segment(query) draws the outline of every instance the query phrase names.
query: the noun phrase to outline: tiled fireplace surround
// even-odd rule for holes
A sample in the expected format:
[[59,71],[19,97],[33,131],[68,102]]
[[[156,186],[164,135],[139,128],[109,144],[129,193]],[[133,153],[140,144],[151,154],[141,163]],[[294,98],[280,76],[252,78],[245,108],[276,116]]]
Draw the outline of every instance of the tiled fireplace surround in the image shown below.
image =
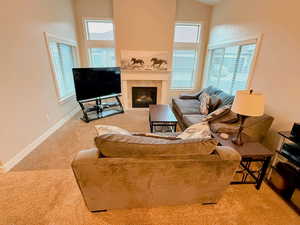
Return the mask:
[[157,87],[157,104],[167,104],[167,97],[169,85],[170,72],[168,71],[122,71],[121,75],[122,85],[122,97],[124,108],[128,110],[133,109],[132,106],[132,87]]

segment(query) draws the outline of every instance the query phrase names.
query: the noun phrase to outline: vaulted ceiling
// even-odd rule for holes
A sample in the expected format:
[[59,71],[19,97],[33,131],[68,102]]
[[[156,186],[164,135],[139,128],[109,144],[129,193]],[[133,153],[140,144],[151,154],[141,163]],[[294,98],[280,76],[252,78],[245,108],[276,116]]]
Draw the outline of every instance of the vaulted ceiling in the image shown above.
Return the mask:
[[211,5],[215,5],[222,1],[223,0],[197,0],[197,1]]

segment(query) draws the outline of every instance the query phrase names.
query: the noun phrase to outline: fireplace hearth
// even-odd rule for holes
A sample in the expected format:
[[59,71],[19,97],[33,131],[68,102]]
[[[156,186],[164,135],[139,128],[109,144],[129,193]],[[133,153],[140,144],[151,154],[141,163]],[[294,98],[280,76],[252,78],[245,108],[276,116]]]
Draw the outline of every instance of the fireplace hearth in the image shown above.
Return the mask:
[[150,104],[156,104],[157,102],[157,87],[132,87],[132,107],[135,108],[145,108],[149,107]]

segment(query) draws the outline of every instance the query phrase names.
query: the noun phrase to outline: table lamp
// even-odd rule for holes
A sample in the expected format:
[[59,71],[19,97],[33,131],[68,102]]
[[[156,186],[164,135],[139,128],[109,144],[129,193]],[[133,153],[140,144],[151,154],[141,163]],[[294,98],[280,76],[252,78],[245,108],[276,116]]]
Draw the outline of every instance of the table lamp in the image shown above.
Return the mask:
[[264,104],[265,100],[263,95],[259,93],[253,93],[253,90],[245,90],[241,91],[237,91],[231,110],[235,113],[237,113],[239,118],[240,118],[240,126],[237,134],[235,138],[232,139],[232,142],[237,145],[243,145],[242,134],[242,132],[244,128],[244,123],[247,117],[256,116],[262,116],[264,113]]

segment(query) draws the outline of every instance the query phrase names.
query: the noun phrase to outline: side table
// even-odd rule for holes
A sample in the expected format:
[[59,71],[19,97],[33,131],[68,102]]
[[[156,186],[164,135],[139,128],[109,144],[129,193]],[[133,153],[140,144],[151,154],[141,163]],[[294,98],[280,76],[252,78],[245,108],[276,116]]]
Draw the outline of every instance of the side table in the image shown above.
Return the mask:
[[[298,179],[299,181],[299,175],[292,174],[290,170],[289,173],[282,173],[282,169],[278,168],[279,163],[288,165],[298,171],[300,171],[300,151],[299,153],[300,140],[293,136],[290,131],[281,131],[277,134],[281,137],[280,142],[273,158],[272,164],[268,172],[267,181],[271,188],[277,193],[294,209],[300,214],[300,200],[298,192],[300,191]],[[298,146],[292,152],[290,148],[289,150],[289,146]],[[278,184],[283,185],[278,187]]]
[[[239,152],[242,158],[240,165],[242,170],[236,172],[238,173],[242,173],[242,179],[239,181],[234,181],[230,184],[255,184],[256,189],[259,190],[264,179],[272,157],[275,154],[258,142],[247,142],[243,144],[245,145],[240,146],[236,145],[231,141],[232,137],[226,140],[222,139],[218,134],[214,133],[213,136],[218,141],[220,146],[227,146],[232,148]],[[251,168],[252,162],[259,162],[260,166],[255,170]],[[248,176],[252,177],[254,181],[247,181]]]

